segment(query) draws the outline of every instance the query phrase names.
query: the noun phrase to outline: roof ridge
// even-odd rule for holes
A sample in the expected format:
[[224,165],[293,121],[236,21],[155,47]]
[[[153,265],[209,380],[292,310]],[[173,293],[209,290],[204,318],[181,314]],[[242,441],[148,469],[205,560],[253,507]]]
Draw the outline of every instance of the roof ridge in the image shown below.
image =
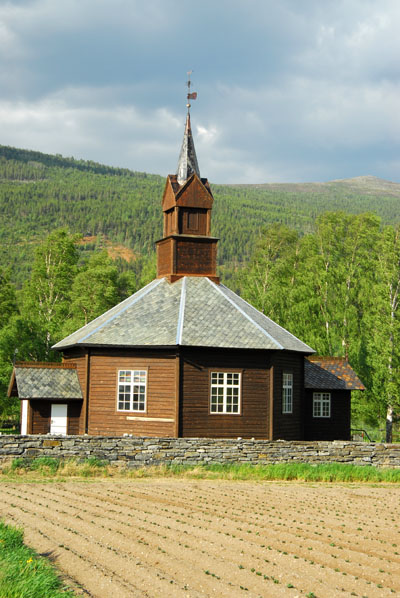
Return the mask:
[[182,340],[184,320],[185,307],[186,297],[186,276],[184,276],[182,282],[181,294],[179,310],[178,319],[177,331],[176,338],[176,344],[181,346]]
[[[262,312],[258,310],[248,302],[239,295],[236,295],[251,308],[259,313],[264,317],[269,320],[269,321],[299,342],[308,347],[311,351],[315,351],[311,347],[292,333],[282,326],[270,318]],[[223,287],[230,291],[230,289],[221,283],[219,287]]]
[[241,308],[241,307],[236,304],[222,291],[221,286],[228,288],[223,285],[217,285],[207,277],[207,279],[212,286],[232,305],[247,319],[260,331],[261,331],[263,335],[267,337],[277,345],[278,349],[284,350],[284,347],[276,339],[265,330],[247,314]]
[[35,368],[40,369],[38,368],[47,369],[77,369],[77,364],[73,362],[68,363],[62,362],[36,362],[20,361],[16,361],[14,365],[15,368]]

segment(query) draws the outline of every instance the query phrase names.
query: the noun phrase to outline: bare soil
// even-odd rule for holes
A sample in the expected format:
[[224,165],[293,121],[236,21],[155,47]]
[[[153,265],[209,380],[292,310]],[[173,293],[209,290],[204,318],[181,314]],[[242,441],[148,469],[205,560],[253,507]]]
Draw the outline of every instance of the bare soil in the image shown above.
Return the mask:
[[38,483],[0,483],[0,514],[9,522],[24,527],[26,542],[40,552],[51,556],[61,571],[81,585],[85,594],[95,598],[232,597],[259,598],[290,597],[328,598],[354,596],[371,598],[393,596],[400,593],[400,488],[393,486],[318,484],[271,482],[241,482],[176,479],[147,479],[88,482]]

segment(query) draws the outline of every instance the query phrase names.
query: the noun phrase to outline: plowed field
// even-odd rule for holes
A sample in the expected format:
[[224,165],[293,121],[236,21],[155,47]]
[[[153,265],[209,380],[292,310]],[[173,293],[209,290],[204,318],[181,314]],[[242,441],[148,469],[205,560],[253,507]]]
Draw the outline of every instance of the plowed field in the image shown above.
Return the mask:
[[312,484],[268,482],[263,483],[175,479],[148,479],[143,480],[49,483],[1,483],[0,488],[0,513],[7,521],[24,527],[26,542],[40,552],[52,555],[58,567],[84,587],[87,594],[96,598],[169,597],[270,598],[302,596],[324,598],[355,596],[370,598],[392,596],[400,592],[400,488],[393,486]]

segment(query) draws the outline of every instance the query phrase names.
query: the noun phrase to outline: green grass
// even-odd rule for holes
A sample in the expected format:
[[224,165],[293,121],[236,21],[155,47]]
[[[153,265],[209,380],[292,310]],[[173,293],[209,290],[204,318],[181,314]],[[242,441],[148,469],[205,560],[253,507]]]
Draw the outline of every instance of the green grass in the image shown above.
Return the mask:
[[7,525],[0,521],[0,598],[73,598],[76,594],[64,587],[53,566],[45,559],[37,555],[34,551],[23,544],[23,532],[17,528]]
[[50,457],[40,457],[35,459],[17,458],[9,465],[2,468],[1,475],[3,479],[18,479],[22,481],[35,479],[58,480],[74,478],[115,478],[174,477],[200,479],[217,479],[263,481],[274,480],[316,482],[343,482],[400,483],[400,469],[379,469],[369,465],[361,466],[337,463],[314,465],[302,463],[285,463],[266,465],[238,464],[180,465],[160,465],[141,467],[133,469],[112,467],[105,462],[94,457],[85,460],[67,459],[58,459]]
[[338,463],[315,465],[303,463],[282,463],[269,465],[233,464],[217,464],[201,466],[171,466],[167,468],[167,474],[204,478],[243,480],[276,480],[318,482],[375,482],[400,483],[400,469],[380,469],[370,466],[359,466]]

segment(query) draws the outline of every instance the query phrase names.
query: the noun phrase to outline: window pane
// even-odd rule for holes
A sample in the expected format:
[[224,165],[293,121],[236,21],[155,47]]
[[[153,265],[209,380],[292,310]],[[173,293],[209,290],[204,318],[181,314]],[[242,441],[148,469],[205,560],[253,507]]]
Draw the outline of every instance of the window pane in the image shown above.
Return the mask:
[[239,400],[240,374],[233,372],[211,372],[210,411],[216,413],[239,413]]
[[119,381],[118,390],[118,410],[129,411],[146,411],[146,394],[147,370],[120,370],[118,376]]

